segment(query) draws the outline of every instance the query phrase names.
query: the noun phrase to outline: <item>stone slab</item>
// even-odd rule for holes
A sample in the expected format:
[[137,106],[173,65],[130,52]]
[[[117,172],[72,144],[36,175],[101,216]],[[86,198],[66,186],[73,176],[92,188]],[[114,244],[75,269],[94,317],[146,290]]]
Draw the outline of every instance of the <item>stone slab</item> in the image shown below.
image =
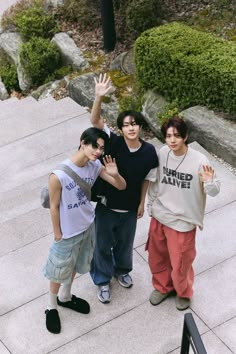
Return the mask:
[[[208,332],[202,335],[201,338],[203,342],[203,344],[207,352],[207,354],[232,354],[232,353],[228,347],[228,343],[224,340],[220,341],[222,340],[216,336],[213,331],[208,331]],[[178,348],[178,349],[170,353],[173,354],[180,354],[180,348]],[[192,354],[194,354],[190,346],[190,350],[189,353]]]
[[215,334],[216,334],[223,343],[226,343],[230,350],[234,353],[236,353],[236,334],[235,336],[236,330],[236,316],[233,317],[233,318],[226,322],[221,324],[221,325],[214,329]]
[[[7,145],[0,147],[0,161],[1,177],[7,174],[8,178],[12,175],[17,173],[30,166],[43,163],[44,161],[71,149],[79,146],[81,133],[90,126],[89,115],[86,113],[78,117],[72,118],[39,132]],[[1,191],[3,187],[1,184]],[[12,187],[9,185],[8,189]]]
[[4,145],[35,133],[54,125],[85,113],[87,111],[68,97],[60,101],[55,101],[53,105],[50,99],[48,104],[46,104],[47,99],[38,102],[33,99],[36,102],[24,104],[20,107],[19,106],[15,107],[15,112],[12,108],[11,114],[9,114],[3,109],[1,112],[3,128],[0,132],[0,146]]
[[212,268],[214,265],[219,264],[228,259],[236,255],[236,202],[227,205],[223,208],[218,209],[206,215],[204,224],[205,224],[203,231],[198,230],[196,239],[197,255],[196,259],[194,263],[194,267],[196,274],[198,274]]
[[[11,255],[0,258],[0,286],[4,281],[5,292],[4,297],[1,297],[0,315],[0,329],[1,327],[0,339],[13,354],[25,354],[27,349],[27,353],[34,354],[41,354],[46,353],[67,343],[118,317],[124,313],[128,313],[137,307],[148,301],[148,297],[151,290],[150,283],[150,275],[145,262],[139,257],[135,255],[134,260],[135,272],[131,272],[135,283],[134,288],[128,289],[122,288],[114,278],[112,282],[112,302],[104,307],[104,304],[100,303],[96,296],[96,288],[92,282],[89,274],[84,275],[76,278],[73,287],[73,292],[79,296],[88,300],[91,306],[91,311],[89,315],[85,316],[63,308],[59,309],[61,317],[62,327],[62,331],[60,335],[56,336],[46,331],[44,310],[47,303],[47,282],[42,276],[40,271],[41,265],[45,259],[49,244],[49,238],[48,237],[43,240],[35,242],[33,251],[33,245],[29,245],[20,250],[16,251],[14,258],[10,259]],[[14,259],[14,272],[8,277],[3,273]],[[171,316],[172,318],[176,316],[175,311]]]
[[[184,314],[176,310],[174,298],[154,308],[149,302],[143,303],[129,311],[107,323],[80,337],[74,341],[52,352],[56,354],[68,353],[73,354],[77,354],[79,347],[81,352],[101,354],[106,353],[118,354],[123,353],[138,354],[136,353],[155,354],[167,354],[176,348],[181,344],[181,340]],[[197,324],[201,333],[206,330],[206,326],[194,315]]]
[[52,228],[50,214],[49,210],[41,207],[22,214],[14,218],[10,218],[8,221],[1,223],[1,240],[0,257],[14,251],[31,243],[52,233]]
[[10,351],[8,351],[6,347],[1,343],[0,344],[0,353],[3,354],[11,354]]
[[[196,314],[208,325],[210,329],[214,328],[231,319],[236,316],[236,303],[235,299],[236,289],[236,275],[235,271],[236,263],[236,255],[214,266],[201,274],[196,275],[195,279],[194,294],[191,307]],[[236,326],[234,332],[236,334]]]
[[[35,209],[42,208],[40,204],[40,193],[42,188],[45,184],[45,178],[39,178],[20,186],[18,186],[7,191],[0,193],[1,202],[0,207],[0,223],[2,223],[15,218],[18,216],[23,215],[30,212]],[[10,185],[12,183],[9,181]]]

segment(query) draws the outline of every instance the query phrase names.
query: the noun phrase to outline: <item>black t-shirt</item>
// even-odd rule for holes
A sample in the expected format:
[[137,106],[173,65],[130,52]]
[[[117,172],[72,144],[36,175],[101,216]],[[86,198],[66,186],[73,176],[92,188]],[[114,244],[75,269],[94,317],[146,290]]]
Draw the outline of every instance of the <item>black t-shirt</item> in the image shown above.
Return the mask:
[[127,184],[127,188],[121,191],[99,178],[93,188],[93,194],[104,195],[107,200],[107,207],[111,209],[130,210],[137,210],[140,202],[140,199],[142,183],[150,170],[158,166],[158,159],[156,151],[153,145],[140,139],[141,146],[136,152],[131,152],[125,142],[124,138],[111,132],[110,141],[110,151],[108,152],[114,158],[115,158],[119,173],[123,176]]

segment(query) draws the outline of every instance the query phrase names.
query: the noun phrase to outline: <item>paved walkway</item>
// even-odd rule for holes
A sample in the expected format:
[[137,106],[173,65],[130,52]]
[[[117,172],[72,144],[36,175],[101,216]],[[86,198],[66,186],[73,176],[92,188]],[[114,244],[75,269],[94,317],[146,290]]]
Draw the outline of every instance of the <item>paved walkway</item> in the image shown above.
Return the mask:
[[[0,354],[44,354],[48,353],[79,354],[84,352],[93,354],[134,353],[156,354],[179,353],[182,331],[184,312],[176,311],[174,298],[170,298],[155,308],[149,303],[148,298],[152,289],[150,272],[144,247],[147,236],[149,221],[147,214],[139,221],[134,246],[134,269],[132,273],[135,285],[130,289],[121,288],[116,280],[112,280],[112,302],[106,306],[97,300],[95,287],[88,274],[76,278],[73,291],[77,295],[85,298],[91,303],[91,313],[87,315],[78,314],[66,309],[60,308],[62,331],[60,335],[53,335],[46,331],[44,310],[47,302],[48,283],[42,275],[41,270],[47,256],[48,248],[53,237],[49,212],[40,206],[39,196],[42,186],[46,183],[48,174],[57,164],[78,147],[80,133],[90,125],[88,113],[68,97],[56,103],[52,98],[37,103],[31,98],[21,101],[13,100],[0,102],[0,119],[1,123],[0,140],[0,199],[0,238],[1,242],[0,253]],[[198,254],[194,265],[196,276],[194,288],[195,292],[190,311],[196,322],[207,350],[208,354],[236,354],[236,237],[236,177],[216,161],[212,161],[222,182],[221,194],[214,198],[209,198],[206,211],[204,231],[197,233],[197,244]],[[195,149],[202,149],[198,144],[193,143]],[[158,146],[159,142],[154,138],[153,143]]]

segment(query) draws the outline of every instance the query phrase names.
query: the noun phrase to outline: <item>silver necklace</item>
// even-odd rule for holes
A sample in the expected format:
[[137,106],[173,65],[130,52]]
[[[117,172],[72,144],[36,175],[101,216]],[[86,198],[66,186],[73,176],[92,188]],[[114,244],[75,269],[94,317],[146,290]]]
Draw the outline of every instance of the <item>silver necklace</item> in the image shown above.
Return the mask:
[[[178,165],[175,169],[174,171],[178,171],[177,170],[184,160],[186,156],[188,151],[188,146],[187,149],[182,159]],[[172,150],[169,150],[166,161],[166,168],[167,170],[168,166],[169,155],[171,151]]]

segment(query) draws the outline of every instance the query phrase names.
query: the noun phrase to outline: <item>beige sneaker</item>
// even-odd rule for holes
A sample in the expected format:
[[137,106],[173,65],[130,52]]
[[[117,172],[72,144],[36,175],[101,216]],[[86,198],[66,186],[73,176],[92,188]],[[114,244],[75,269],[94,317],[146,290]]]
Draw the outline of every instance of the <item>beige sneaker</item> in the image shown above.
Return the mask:
[[156,305],[160,304],[163,301],[171,294],[169,293],[167,293],[163,294],[157,290],[153,290],[149,298],[150,303],[155,306]]
[[188,307],[189,309],[190,303],[190,299],[186,298],[183,298],[176,296],[176,308],[181,311],[186,310]]

